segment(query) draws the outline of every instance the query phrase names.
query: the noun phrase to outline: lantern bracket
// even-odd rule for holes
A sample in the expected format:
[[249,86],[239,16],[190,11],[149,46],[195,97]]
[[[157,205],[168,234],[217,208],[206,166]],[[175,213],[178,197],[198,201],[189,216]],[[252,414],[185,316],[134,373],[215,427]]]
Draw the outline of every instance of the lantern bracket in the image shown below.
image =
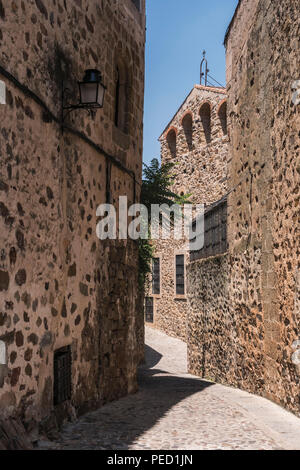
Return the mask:
[[[91,117],[95,111],[103,107],[104,96],[106,88],[103,84],[101,80],[101,73],[96,70],[90,69],[85,72],[84,82],[77,82],[80,90],[80,102],[74,105],[65,103],[65,98],[66,92],[72,93],[72,91],[64,85],[64,80],[62,83],[62,94],[61,99],[62,103],[61,108],[61,126],[63,131],[65,119],[71,112],[75,110],[82,109],[87,110]],[[82,98],[81,91],[81,86],[89,85],[92,84],[96,86],[95,90],[96,92],[96,98],[95,102],[81,102]],[[102,93],[100,102],[98,102],[99,91],[100,87],[102,89]]]

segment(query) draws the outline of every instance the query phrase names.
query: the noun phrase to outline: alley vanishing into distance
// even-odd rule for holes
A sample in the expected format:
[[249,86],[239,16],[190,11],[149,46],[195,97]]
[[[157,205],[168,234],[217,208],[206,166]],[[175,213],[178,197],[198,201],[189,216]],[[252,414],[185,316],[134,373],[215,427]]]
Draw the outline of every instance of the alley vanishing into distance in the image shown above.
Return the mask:
[[187,450],[271,450],[300,449],[300,420],[296,417],[271,402],[244,392],[208,382],[187,374],[187,356],[186,345],[181,341],[170,337],[153,329],[146,328],[146,364],[139,369],[139,392],[107,405],[97,411],[83,416],[78,422],[65,425],[57,442],[39,441],[39,449],[85,450]]

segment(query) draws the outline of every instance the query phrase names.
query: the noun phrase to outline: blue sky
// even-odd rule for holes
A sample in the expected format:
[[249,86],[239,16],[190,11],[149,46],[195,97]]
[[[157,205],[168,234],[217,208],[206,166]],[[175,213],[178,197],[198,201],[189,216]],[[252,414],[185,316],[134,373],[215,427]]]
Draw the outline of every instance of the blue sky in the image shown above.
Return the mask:
[[226,30],[234,13],[238,0],[147,0],[147,33],[146,56],[146,83],[144,129],[144,160],[147,164],[152,158],[159,157],[160,151],[160,146],[157,140],[163,130],[194,85],[199,82],[200,68],[200,63],[202,59],[202,51],[206,49],[210,73],[216,80],[225,85],[225,51],[223,42]]

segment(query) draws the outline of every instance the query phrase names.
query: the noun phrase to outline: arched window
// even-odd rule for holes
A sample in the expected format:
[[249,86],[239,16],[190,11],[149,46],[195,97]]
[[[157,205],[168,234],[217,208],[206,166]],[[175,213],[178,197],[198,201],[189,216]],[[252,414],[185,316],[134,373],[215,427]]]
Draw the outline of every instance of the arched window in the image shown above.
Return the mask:
[[211,108],[209,104],[210,103],[205,103],[201,106],[200,111],[200,116],[202,123],[204,133],[207,144],[211,142]]
[[115,98],[114,121],[116,126],[124,133],[128,133],[128,119],[129,97],[129,83],[127,69],[123,61],[118,61],[115,71]]
[[222,103],[219,109],[218,114],[220,121],[223,134],[223,135],[227,135],[227,103],[226,101]]
[[182,121],[182,124],[184,131],[186,139],[186,140],[189,150],[192,150],[193,142],[193,122],[192,115],[189,113],[185,115]]
[[176,133],[174,129],[172,129],[168,132],[166,141],[167,139],[168,146],[172,156],[175,157],[176,157],[176,149],[177,145],[176,138]]

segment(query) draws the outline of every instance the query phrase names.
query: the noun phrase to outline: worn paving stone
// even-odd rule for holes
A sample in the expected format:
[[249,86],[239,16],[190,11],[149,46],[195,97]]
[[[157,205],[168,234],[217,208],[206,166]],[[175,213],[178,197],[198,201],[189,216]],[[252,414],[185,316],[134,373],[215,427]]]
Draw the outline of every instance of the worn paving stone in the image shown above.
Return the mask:
[[107,405],[96,411],[83,416],[78,422],[65,425],[58,442],[40,442],[39,448],[71,450],[179,450],[230,450],[271,450],[284,449],[284,443],[271,432],[266,426],[262,426],[242,409],[223,398],[220,386],[217,394],[213,390],[215,385],[197,378],[186,373],[186,346],[182,341],[172,338],[152,329],[147,329],[146,340],[146,364],[139,370],[139,379],[140,389],[138,393]]

